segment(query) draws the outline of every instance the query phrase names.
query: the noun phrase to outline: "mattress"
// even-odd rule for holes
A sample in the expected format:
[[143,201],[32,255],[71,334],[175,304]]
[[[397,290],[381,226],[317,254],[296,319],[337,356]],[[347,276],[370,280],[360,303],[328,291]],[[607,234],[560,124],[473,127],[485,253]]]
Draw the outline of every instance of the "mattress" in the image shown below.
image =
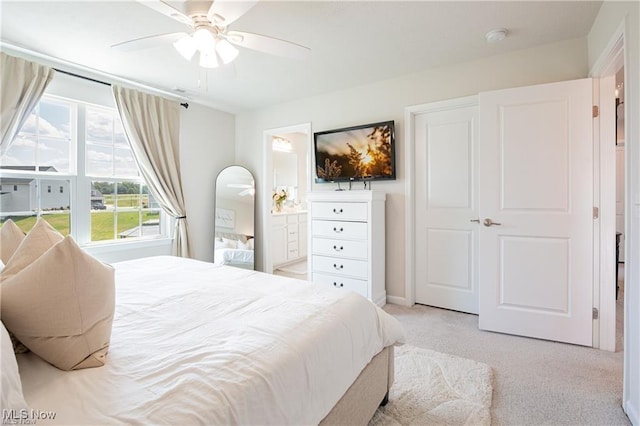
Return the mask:
[[116,263],[116,311],[107,365],[99,368],[66,372],[56,369],[31,353],[17,355],[25,398],[32,409],[56,412],[55,423],[62,424],[317,424],[325,417],[371,359],[384,347],[404,342],[404,334],[400,323],[363,297],[352,292],[315,285],[308,282],[182,258],[164,256]]

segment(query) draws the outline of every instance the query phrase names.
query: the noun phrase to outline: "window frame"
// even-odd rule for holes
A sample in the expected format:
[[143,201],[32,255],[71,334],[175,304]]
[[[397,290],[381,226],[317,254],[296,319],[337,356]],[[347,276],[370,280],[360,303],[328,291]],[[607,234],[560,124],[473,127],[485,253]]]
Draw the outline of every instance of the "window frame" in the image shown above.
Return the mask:
[[[50,172],[38,170],[41,164],[36,164],[36,170],[30,171],[0,169],[0,178],[30,178],[42,180],[57,180],[69,182],[69,194],[70,234],[80,246],[89,247],[125,245],[130,248],[138,243],[142,246],[147,247],[155,243],[166,244],[167,240],[173,239],[169,232],[174,220],[160,207],[160,227],[158,235],[118,239],[91,241],[91,181],[133,182],[148,186],[140,174],[136,177],[110,177],[86,176],[87,152],[86,130],[87,120],[87,109],[91,108],[103,111],[115,112],[115,117],[119,116],[113,107],[92,103],[67,97],[45,93],[39,102],[43,100],[68,105],[71,109],[69,160],[70,162],[69,172]],[[40,198],[42,191],[47,189],[38,187],[37,217],[42,216]],[[30,212],[14,212],[19,215]],[[37,120],[41,115],[38,110]]]

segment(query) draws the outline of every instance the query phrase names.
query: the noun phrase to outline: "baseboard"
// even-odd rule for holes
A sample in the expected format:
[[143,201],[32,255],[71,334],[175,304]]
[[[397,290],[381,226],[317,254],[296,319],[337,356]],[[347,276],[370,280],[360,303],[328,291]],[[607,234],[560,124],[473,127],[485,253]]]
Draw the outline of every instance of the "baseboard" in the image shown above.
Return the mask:
[[412,305],[411,303],[410,305],[406,298],[402,297],[387,295],[386,298],[387,303],[394,304],[407,307],[411,307]]
[[634,408],[628,399],[624,404],[623,408],[625,413],[631,422],[631,424],[636,426],[640,425],[640,416],[637,410]]

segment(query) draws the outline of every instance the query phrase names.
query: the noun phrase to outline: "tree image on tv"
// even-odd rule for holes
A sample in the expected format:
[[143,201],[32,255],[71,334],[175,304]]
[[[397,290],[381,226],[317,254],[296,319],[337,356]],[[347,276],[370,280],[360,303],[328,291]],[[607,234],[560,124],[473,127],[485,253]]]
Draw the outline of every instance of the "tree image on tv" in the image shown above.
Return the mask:
[[387,125],[353,130],[337,133],[321,135],[317,142],[317,177],[329,181],[339,179],[359,179],[371,177],[391,177],[393,173],[391,137],[391,126]]

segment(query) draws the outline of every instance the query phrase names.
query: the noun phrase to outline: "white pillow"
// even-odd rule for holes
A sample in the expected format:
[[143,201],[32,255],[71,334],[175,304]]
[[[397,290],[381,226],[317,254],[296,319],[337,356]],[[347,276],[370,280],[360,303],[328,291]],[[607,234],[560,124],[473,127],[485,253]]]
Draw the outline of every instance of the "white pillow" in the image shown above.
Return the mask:
[[237,243],[237,247],[238,249],[247,250],[251,250],[249,242],[245,243],[241,242],[243,241],[238,241]]
[[63,370],[99,367],[105,364],[110,341],[115,302],[114,269],[92,257],[78,246],[71,237],[66,237],[20,271],[4,280],[2,284],[2,297],[0,301],[3,322],[26,347],[49,363]]
[[0,372],[1,376],[0,391],[0,410],[4,414],[8,410],[16,410],[29,409],[24,398],[22,388],[17,361],[14,352],[10,337],[3,323],[0,322],[1,327],[0,334]]
[[220,249],[225,248],[224,243],[221,238],[215,238],[214,241],[214,249],[216,250]]
[[248,248],[250,250],[254,250],[254,238],[249,238],[247,242]]
[[238,248],[238,241],[222,237],[223,244],[223,248],[234,248],[232,249]]

